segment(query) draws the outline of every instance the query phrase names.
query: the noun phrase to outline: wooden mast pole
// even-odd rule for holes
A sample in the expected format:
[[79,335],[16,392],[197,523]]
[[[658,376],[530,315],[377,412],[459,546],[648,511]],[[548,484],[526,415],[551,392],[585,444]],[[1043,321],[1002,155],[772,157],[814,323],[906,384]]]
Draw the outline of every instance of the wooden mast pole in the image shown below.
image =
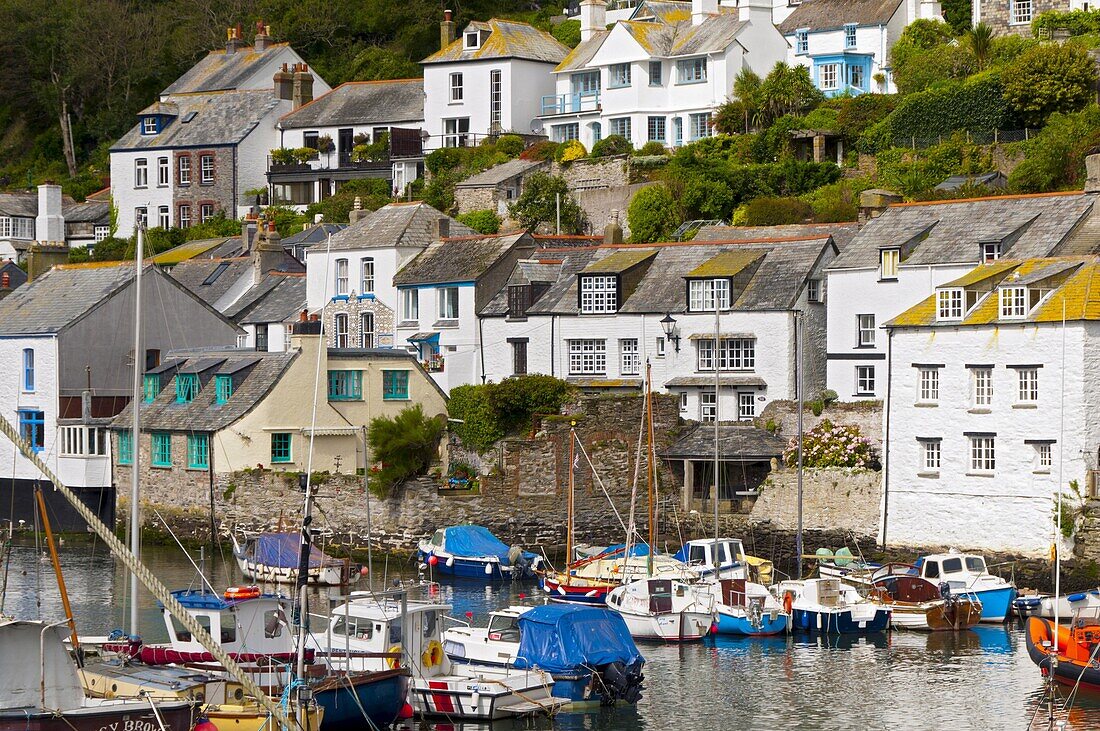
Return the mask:
[[36,480],[35,487],[35,494],[42,520],[52,564],[54,569],[64,611],[71,633],[71,638],[73,649],[76,654],[78,663],[83,664],[80,658],[80,649],[76,625],[61,567],[41,487]]
[[570,575],[570,568],[573,558],[574,508],[574,471],[575,449],[575,421],[571,422],[569,435],[570,441],[568,455],[569,470],[567,502],[566,548],[565,571],[565,577],[567,582]]
[[646,455],[647,467],[648,513],[649,548],[647,562],[647,575],[652,577],[653,569],[653,558],[656,545],[657,531],[655,505],[656,500],[655,489],[653,455],[653,426],[652,411],[651,364],[647,359],[645,384],[646,392],[645,396],[647,427],[647,451]]

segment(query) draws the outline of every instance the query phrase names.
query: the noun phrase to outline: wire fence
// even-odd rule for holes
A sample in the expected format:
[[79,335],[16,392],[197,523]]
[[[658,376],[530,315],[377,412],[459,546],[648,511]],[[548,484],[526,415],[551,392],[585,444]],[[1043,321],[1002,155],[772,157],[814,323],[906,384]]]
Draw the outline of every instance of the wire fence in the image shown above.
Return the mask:
[[976,131],[961,130],[951,134],[926,137],[910,136],[903,136],[894,138],[893,147],[905,147],[917,150],[936,146],[952,140],[964,141],[969,144],[985,145],[1027,141],[1039,131],[1026,128],[1019,130],[1008,130]]

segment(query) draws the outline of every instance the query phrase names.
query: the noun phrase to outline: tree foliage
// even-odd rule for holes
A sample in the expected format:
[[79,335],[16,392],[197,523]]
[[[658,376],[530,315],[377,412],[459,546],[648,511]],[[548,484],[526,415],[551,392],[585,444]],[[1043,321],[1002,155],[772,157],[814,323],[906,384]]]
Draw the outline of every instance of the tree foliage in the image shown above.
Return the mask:
[[369,470],[368,484],[374,494],[384,498],[396,486],[407,479],[425,474],[438,452],[439,443],[445,428],[445,418],[441,416],[428,417],[419,403],[401,410],[395,417],[381,416],[372,419],[369,425],[367,440],[374,466]]
[[622,136],[613,134],[603,138],[593,144],[591,153],[591,157],[595,158],[629,154],[633,151],[633,147],[630,141]]
[[567,382],[550,376],[533,374],[509,378],[497,383],[458,386],[451,391],[449,406],[454,431],[465,444],[481,452],[488,451],[499,438],[530,428],[532,416],[536,414],[558,414],[573,393]]
[[631,242],[646,243],[660,241],[667,241],[680,222],[676,204],[669,189],[665,185],[658,184],[643,188],[636,193],[631,201],[627,211],[627,219]]
[[744,224],[750,226],[772,226],[801,223],[806,221],[812,217],[813,211],[811,204],[797,198],[769,197],[757,197],[748,202],[743,213]]
[[570,193],[566,182],[561,176],[554,176],[538,171],[526,180],[519,198],[509,208],[510,216],[527,229],[534,229],[540,226],[548,226],[553,230],[556,226],[560,209],[561,233],[576,234],[582,232],[584,221],[584,214]]
[[1080,189],[1085,179],[1085,157],[1100,148],[1100,107],[1091,105],[1074,114],[1055,113],[1048,119],[1048,123],[1038,135],[1025,144],[1026,156],[1023,162],[1013,170],[1009,177],[1010,189],[1021,192],[1038,192],[1073,188]]
[[1004,97],[1024,122],[1031,126],[1041,126],[1053,112],[1076,112],[1095,98],[1094,88],[1097,80],[1096,64],[1084,50],[1068,44],[1041,44],[1026,51],[1006,67],[1004,74]]
[[499,232],[502,222],[499,216],[494,211],[486,209],[470,211],[456,216],[457,220],[481,234],[495,234]]

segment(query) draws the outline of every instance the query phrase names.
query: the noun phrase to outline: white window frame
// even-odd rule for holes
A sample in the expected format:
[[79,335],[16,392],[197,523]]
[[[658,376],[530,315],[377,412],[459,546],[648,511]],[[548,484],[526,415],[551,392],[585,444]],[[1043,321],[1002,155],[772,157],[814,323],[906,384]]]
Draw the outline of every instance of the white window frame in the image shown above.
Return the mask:
[[986,242],[981,245],[981,257],[983,263],[990,263],[999,260],[1002,254],[1000,242]]
[[1034,16],[1034,5],[1033,0],[1010,0],[1010,4],[1009,25],[1022,25],[1031,23]]
[[863,396],[874,395],[877,384],[875,366],[871,365],[858,365],[855,367],[856,377],[856,395]]
[[810,278],[807,283],[807,301],[813,303],[818,303],[822,302],[821,289],[821,280],[817,278]]
[[401,319],[404,321],[419,321],[419,290],[414,288],[401,290]]
[[688,410],[689,404],[688,394],[687,391],[681,391],[679,395],[680,409],[681,412],[685,412]]
[[437,291],[438,315],[440,320],[457,320],[459,317],[459,287],[440,287]]
[[109,441],[106,427],[75,425],[73,426],[60,426],[59,455],[63,457],[100,457],[107,456],[109,449]]
[[876,323],[874,314],[859,314],[857,317],[857,346],[862,348],[875,347],[876,343]]
[[655,357],[660,358],[664,358],[666,354],[666,341],[664,336],[658,336],[655,341]]
[[[718,370],[725,372],[734,371],[752,371],[755,367],[755,338],[720,338],[717,359]],[[706,371],[713,372],[715,367],[714,338],[704,338],[696,340],[696,370],[702,372]]]
[[986,435],[978,436],[969,436],[969,459],[970,473],[991,473],[995,471],[996,465],[996,452],[995,435]]
[[583,275],[579,277],[580,297],[580,313],[585,314],[611,314],[618,311],[618,278],[614,275]]
[[171,227],[170,212],[169,206],[159,206],[158,211],[158,226],[163,229],[167,230]]
[[375,281],[374,258],[365,258],[361,260],[361,269],[360,294],[373,293],[375,288]]
[[808,30],[796,30],[795,34],[796,40],[796,55],[804,55],[808,54],[808,37],[809,33]]
[[182,186],[190,185],[191,181],[191,157],[188,155],[182,155],[177,160],[177,168],[178,184]]
[[214,155],[210,154],[205,154],[200,156],[200,183],[204,185],[214,184],[215,180],[215,170]]
[[349,317],[347,313],[336,313],[333,317],[333,347],[338,348],[349,348]]
[[941,468],[942,458],[942,442],[938,439],[921,439],[918,440],[922,450],[921,461],[921,472],[938,474]]
[[334,261],[334,294],[337,296],[344,296],[349,294],[349,261],[345,257]]
[[200,223],[205,223],[215,217],[215,207],[213,204],[205,203],[200,205]]
[[716,420],[717,414],[717,396],[715,391],[711,390],[702,390],[700,393],[700,421],[704,423],[712,423]]
[[191,204],[182,204],[178,206],[179,228],[190,228],[192,220],[191,215]]
[[1017,368],[1017,397],[1016,404],[1025,405],[1033,405],[1038,403],[1039,395],[1039,380],[1038,378],[1039,368]]
[[857,25],[853,23],[844,25],[845,41],[845,48],[849,49],[857,47]]
[[449,103],[462,102],[464,97],[463,76],[462,72],[456,72],[449,75]]
[[[359,346],[365,349],[370,348],[374,348],[376,344],[375,331],[375,318],[373,312],[368,311],[360,313],[360,318]],[[370,327],[367,327],[368,323]]]
[[1047,474],[1051,473],[1053,457],[1052,443],[1048,442],[1037,442],[1032,445],[1035,451],[1033,472],[1039,474]]
[[95,242],[99,242],[104,240],[110,236],[110,227],[105,225],[95,225],[93,231],[93,237]]
[[444,146],[453,148],[460,147],[466,147],[469,136],[470,120],[467,116],[458,118],[447,118],[443,120],[444,124]]
[[1000,308],[1000,317],[1009,319],[1016,318],[1022,318],[1027,316],[1027,292],[1026,287],[1020,286],[1008,286],[999,288]]
[[708,77],[707,66],[707,59],[705,56],[686,59],[677,60],[677,83],[681,85],[702,83],[706,82]]
[[502,72],[498,69],[494,69],[490,71],[490,127],[499,126],[502,122],[503,95],[502,90]]
[[710,312],[715,311],[716,303],[718,308],[722,310],[728,310],[730,306],[730,280],[726,278],[718,278],[714,279],[694,279],[689,281],[689,311]]
[[964,291],[960,288],[937,289],[937,320],[961,320],[964,315]]
[[569,374],[574,376],[581,375],[606,375],[606,339],[569,339],[568,343],[569,363]]
[[623,338],[619,340],[620,362],[620,375],[625,376],[636,376],[640,374],[641,363],[639,347],[639,342],[637,338]]
[[142,134],[147,136],[157,134],[157,119],[153,116],[147,116],[142,118]]
[[990,408],[993,402],[993,368],[980,367],[982,368],[971,368],[971,376],[972,388],[971,392],[972,400],[972,406],[979,409]]
[[143,206],[135,208],[135,225],[139,227],[147,227],[148,221],[148,208]]
[[898,272],[900,264],[900,249],[896,248],[885,248],[880,251],[880,279],[887,280],[896,280],[898,277]]
[[145,158],[137,158],[134,164],[134,189],[148,188],[148,160]]
[[940,383],[939,368],[927,367],[922,367],[918,369],[918,403],[925,404],[931,404],[938,403],[939,399]]
[[480,33],[476,31],[464,33],[464,46],[468,49],[475,49],[479,47],[480,43]]
[[820,66],[820,71],[819,76],[821,89],[825,91],[833,91],[839,89],[840,63],[827,63]]
[[737,393],[738,421],[752,421],[756,416],[756,396],[755,392],[741,391]]
[[168,187],[170,183],[170,163],[168,157],[160,157],[158,160],[158,172],[157,187]]

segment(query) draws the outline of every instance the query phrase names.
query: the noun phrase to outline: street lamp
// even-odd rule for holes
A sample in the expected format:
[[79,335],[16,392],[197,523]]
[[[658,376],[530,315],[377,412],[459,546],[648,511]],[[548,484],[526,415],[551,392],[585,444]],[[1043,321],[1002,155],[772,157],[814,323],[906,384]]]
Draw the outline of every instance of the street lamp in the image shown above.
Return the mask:
[[665,317],[659,322],[667,339],[673,343],[675,348],[675,352],[679,352],[680,337],[676,328],[677,321],[668,312]]

